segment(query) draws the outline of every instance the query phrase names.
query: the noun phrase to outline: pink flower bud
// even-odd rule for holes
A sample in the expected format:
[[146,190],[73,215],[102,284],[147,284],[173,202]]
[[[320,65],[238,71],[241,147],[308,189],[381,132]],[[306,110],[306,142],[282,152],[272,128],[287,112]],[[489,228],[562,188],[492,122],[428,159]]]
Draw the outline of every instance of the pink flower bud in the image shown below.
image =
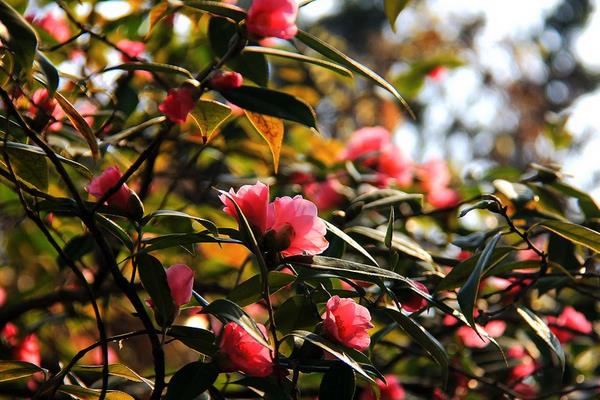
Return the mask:
[[[385,375],[386,383],[380,379],[376,379],[377,386],[380,392],[380,400],[405,400],[405,392],[403,387],[397,378],[393,375]],[[364,389],[359,399],[362,400],[376,400],[376,395],[370,387]]]
[[367,330],[373,327],[368,309],[358,304],[354,300],[347,298],[341,298],[337,295],[330,298],[326,304],[326,311],[323,316],[323,327],[324,335],[330,339],[345,346],[361,351],[365,350],[370,345],[370,338]]
[[212,89],[219,91],[226,91],[238,88],[242,86],[243,82],[243,76],[237,72],[231,71],[217,71],[210,80],[209,84]]
[[[86,187],[87,192],[97,198],[101,198],[106,192],[118,183],[122,176],[122,175],[118,167],[114,166],[108,168],[99,176],[93,179],[91,183]],[[107,201],[108,204],[116,207],[124,211],[129,211],[131,192],[127,185],[123,184],[116,193],[109,197]]]
[[[238,370],[244,373],[252,376],[261,377],[269,376],[273,371],[273,361],[270,349],[257,341],[252,337],[240,326],[234,322],[229,322],[223,328],[220,346],[221,352],[226,358],[223,370],[228,372]],[[262,324],[258,324],[259,329],[267,336],[266,328]]]
[[57,41],[62,43],[68,40],[71,36],[70,29],[68,23],[64,17],[56,14],[52,12],[49,12],[41,16],[27,16],[26,19],[38,26],[44,30]]
[[160,111],[164,114],[173,122],[181,124],[185,122],[189,113],[195,107],[195,102],[192,89],[187,87],[183,87],[178,89],[170,89],[166,98],[158,107]]
[[277,37],[283,39],[291,39],[297,34],[297,27],[295,23],[298,12],[298,6],[295,0],[254,0],[249,9],[246,23],[248,33],[255,38],[272,37]]
[[170,289],[171,295],[176,305],[179,307],[186,304],[191,300],[194,280],[194,273],[191,268],[184,264],[174,264],[166,270],[167,281]]

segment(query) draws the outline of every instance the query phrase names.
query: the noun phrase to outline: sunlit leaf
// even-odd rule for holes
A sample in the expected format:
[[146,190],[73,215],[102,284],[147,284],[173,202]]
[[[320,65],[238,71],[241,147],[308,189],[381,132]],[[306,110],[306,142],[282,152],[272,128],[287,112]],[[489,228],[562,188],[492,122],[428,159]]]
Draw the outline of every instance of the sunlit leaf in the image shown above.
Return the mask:
[[86,121],[74,107],[60,92],[55,92],[55,98],[73,125],[84,138],[88,144],[94,158],[99,158],[100,156],[97,140],[92,130]]
[[564,351],[558,339],[550,330],[544,321],[529,309],[519,305],[516,310],[523,320],[534,330],[535,334],[543,340],[554,353],[557,357],[561,371],[564,372],[565,364],[565,356]]
[[12,50],[16,63],[20,70],[27,72],[31,69],[33,63],[37,48],[38,41],[35,32],[24,18],[13,8],[3,0],[0,0],[0,21],[6,28],[8,35],[6,42],[7,47]]
[[[391,248],[392,248],[415,258],[429,263],[433,262],[431,255],[426,251],[417,243],[405,235],[401,235],[398,231],[391,240]],[[361,226],[358,226],[347,229],[349,233],[355,233],[369,238],[384,244],[385,240],[386,232],[371,228]]]
[[[67,394],[77,399],[82,400],[96,400],[100,399],[101,389],[95,389],[85,388],[80,386],[70,385],[61,385],[58,390],[63,393]],[[105,400],[134,400],[134,397],[126,393],[119,391],[114,390],[110,390],[106,392]]]
[[277,173],[279,164],[280,154],[284,136],[284,125],[281,119],[257,113],[255,113],[244,110],[247,117],[250,121],[252,125],[256,130],[265,140],[269,146],[273,157],[274,168],[274,172]]
[[3,361],[3,359],[0,363],[0,382],[4,382],[23,378],[32,376],[35,373],[43,371],[43,369],[36,365],[31,363],[20,361]]
[[162,72],[164,73],[180,75],[190,79],[194,77],[189,71],[184,68],[178,66],[167,64],[158,63],[150,62],[127,62],[125,63],[109,67],[102,70],[101,72],[106,72],[114,70],[136,71],[140,70],[154,72]]
[[224,122],[225,122],[231,113],[231,109],[226,105],[213,100],[204,100],[200,99],[196,104],[194,108],[190,113],[190,115],[200,130],[204,143],[210,141],[215,130]]
[[551,231],[575,243],[586,247],[595,252],[600,252],[600,233],[596,231],[577,224],[567,222],[550,220],[547,220],[539,223],[539,226]]

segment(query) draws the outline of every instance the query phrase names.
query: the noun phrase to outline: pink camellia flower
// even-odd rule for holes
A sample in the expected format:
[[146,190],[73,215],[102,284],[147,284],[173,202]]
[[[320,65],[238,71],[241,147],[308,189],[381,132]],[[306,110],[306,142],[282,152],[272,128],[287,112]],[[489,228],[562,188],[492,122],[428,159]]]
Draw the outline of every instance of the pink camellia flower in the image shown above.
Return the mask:
[[516,361],[516,365],[511,369],[511,377],[515,379],[520,380],[530,375],[535,372],[536,368],[536,364],[534,360],[527,352],[523,346],[517,345],[509,348],[507,352],[507,357]]
[[59,16],[52,12],[48,12],[42,16],[27,16],[26,19],[38,26],[50,34],[57,41],[61,43],[67,41],[71,36],[70,28],[65,18],[61,16]]
[[[263,234],[267,231],[267,226],[269,206],[269,187],[259,181],[254,185],[244,185],[236,192],[231,188],[229,194],[235,201],[251,225],[258,230],[259,233]],[[223,210],[228,214],[238,219],[237,213],[234,204],[225,194],[218,196],[225,206]]]
[[416,170],[417,175],[421,181],[421,185],[425,191],[429,192],[449,185],[451,181],[451,175],[445,160],[441,159],[432,159],[420,165]]
[[145,51],[145,43],[138,41],[133,41],[126,39],[121,39],[116,45],[123,53],[121,56],[122,60],[126,62],[138,57]]
[[273,237],[277,250],[281,252],[284,256],[305,255],[315,255],[321,253],[328,247],[328,243],[325,238],[326,230],[326,225],[318,216],[318,211],[315,204],[298,195],[292,198],[287,196],[275,199],[272,205],[272,211],[268,213],[268,230]]
[[65,115],[63,110],[55,99],[51,98],[47,89],[43,88],[44,89],[38,89],[33,93],[32,98],[33,103],[30,108],[30,113],[34,118],[38,118],[40,112],[44,113],[46,117],[50,117],[56,121],[49,125],[48,129],[52,131],[57,131],[61,129],[62,125],[61,121]]
[[[377,386],[380,392],[380,400],[405,400],[405,392],[403,387],[397,378],[393,375],[388,374],[384,376],[387,383],[380,379],[376,379]],[[377,397],[371,388],[366,388],[362,393],[359,400],[376,400]]]
[[196,103],[193,96],[193,89],[186,87],[175,89],[170,89],[164,101],[158,107],[161,112],[167,116],[169,120],[178,124],[185,123],[188,114],[194,107]]
[[330,339],[345,346],[361,351],[365,350],[370,345],[370,339],[368,330],[374,326],[371,323],[371,316],[368,309],[358,304],[353,300],[349,298],[341,298],[337,295],[330,298],[326,304],[326,310],[323,316],[323,327],[324,335]]
[[11,346],[15,346],[18,340],[17,336],[19,332],[18,327],[14,324],[10,322],[7,322],[4,327],[0,333],[0,340],[5,342]]
[[458,192],[452,189],[446,187],[442,187],[434,190],[428,193],[426,197],[427,202],[433,206],[437,208],[451,207],[456,205],[460,202],[461,198]]
[[[402,308],[409,312],[413,312],[417,311],[421,309],[427,305],[427,300],[423,298],[417,294],[411,291],[410,295],[401,304]],[[429,291],[425,285],[417,281],[413,281],[413,283],[417,288],[426,293],[429,293]]]
[[271,37],[275,37],[283,39],[291,39],[296,35],[297,31],[296,20],[298,12],[298,6],[295,0],[253,0],[249,10],[246,22],[247,30],[250,35],[256,38]]
[[[120,180],[122,176],[120,169],[116,166],[108,167],[100,176],[95,177],[87,187],[86,191],[96,198],[100,198]],[[131,195],[131,191],[126,184],[123,184],[116,193],[109,197],[107,201],[108,204],[119,208],[125,211],[129,210],[129,203]]]
[[171,295],[176,305],[179,307],[188,303],[191,299],[194,280],[194,273],[190,267],[184,264],[174,264],[166,270],[167,281],[170,289]]
[[406,187],[411,185],[413,177],[412,166],[412,161],[406,157],[396,145],[392,144],[389,144],[381,149],[377,163],[377,181],[380,186],[388,186],[391,184],[395,184],[401,187]]
[[243,76],[237,72],[231,71],[219,71],[213,75],[209,82],[209,85],[212,89],[220,91],[226,91],[238,88],[242,86],[243,82]]
[[[270,349],[257,341],[253,338],[240,326],[234,322],[229,322],[223,328],[220,346],[221,351],[226,357],[226,365],[224,369],[226,372],[239,370],[248,375],[259,377],[269,376],[273,371],[273,361]],[[263,324],[258,324],[259,329],[267,336],[266,329]]]
[[34,334],[28,334],[19,344],[15,350],[15,356],[17,360],[28,362],[39,366],[41,363],[40,345],[37,336]]
[[[483,348],[487,346],[490,341],[482,335],[482,339],[477,334],[474,329],[469,326],[463,325],[457,329],[456,333],[465,346],[475,348]],[[506,328],[506,323],[503,321],[490,321],[484,326],[477,325],[479,331],[483,331],[493,338],[501,336],[504,332]]]
[[[381,149],[391,143],[390,133],[383,127],[378,126],[376,127],[367,127],[359,129],[352,134],[345,148],[339,157],[343,160],[349,160],[353,161],[362,158],[363,163],[371,168],[377,163],[377,157],[375,153],[381,151]],[[366,157],[370,155],[372,157]]]
[[334,177],[328,177],[324,182],[311,182],[305,185],[304,186],[304,192],[307,198],[314,202],[319,209],[332,209],[339,206],[343,202],[344,198],[340,191],[341,184]]
[[565,343],[574,338],[578,334],[575,332],[580,332],[583,334],[590,334],[592,331],[592,324],[584,315],[568,305],[558,317],[548,316],[547,319],[550,329],[555,335],[561,343]]

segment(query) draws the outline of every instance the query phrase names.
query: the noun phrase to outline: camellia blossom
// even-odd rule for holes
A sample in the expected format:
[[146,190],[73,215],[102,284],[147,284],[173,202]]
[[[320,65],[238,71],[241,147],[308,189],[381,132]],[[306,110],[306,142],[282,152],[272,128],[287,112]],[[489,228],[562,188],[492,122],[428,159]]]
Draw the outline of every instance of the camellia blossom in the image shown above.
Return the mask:
[[[108,168],[99,176],[93,179],[86,189],[88,193],[97,198],[101,198],[106,192],[118,183],[122,176],[120,169],[116,165]],[[124,183],[117,192],[108,198],[107,203],[120,209],[126,211],[129,209],[129,203],[131,195],[131,192],[127,185]]]
[[186,304],[191,300],[194,280],[194,272],[190,267],[184,264],[174,264],[166,270],[167,281],[170,289],[171,295],[176,305],[179,307]]
[[213,75],[209,82],[209,86],[213,89],[220,91],[226,91],[238,88],[242,86],[243,82],[243,77],[240,73],[232,71],[219,71]]
[[64,17],[59,16],[52,12],[49,12],[41,16],[27,16],[26,19],[38,26],[47,32],[57,41],[61,43],[67,41],[71,36],[70,29],[68,23]]
[[341,185],[338,180],[332,177],[328,177],[324,182],[311,182],[304,185],[304,192],[308,198],[316,204],[319,209],[323,209],[325,210],[332,209],[339,206],[344,201],[344,197],[340,192]]
[[[394,375],[389,374],[384,376],[387,383],[380,379],[376,379],[377,386],[380,392],[380,400],[405,400],[405,391],[403,387],[400,382]],[[377,397],[371,388],[366,388],[362,393],[359,399],[362,400],[376,400]]]
[[[261,344],[247,333],[241,326],[234,322],[229,322],[223,328],[220,346],[221,351],[226,357],[226,364],[224,371],[234,371],[238,370],[244,373],[252,376],[261,377],[269,376],[273,371],[273,361],[270,349]],[[256,324],[266,337],[267,335],[266,328],[261,324]]]
[[[463,325],[458,328],[456,333],[465,346],[475,348],[483,348],[488,345],[489,341],[485,336],[479,337],[475,330],[469,326]],[[476,325],[478,329],[481,333],[486,332],[488,336],[493,338],[501,336],[504,332],[506,328],[506,323],[503,321],[490,321],[484,326]]]
[[195,102],[192,89],[187,87],[183,87],[176,89],[170,89],[164,101],[158,107],[161,112],[167,116],[167,118],[173,122],[180,124],[186,122],[187,116],[195,106]]
[[[427,305],[427,300],[423,298],[417,294],[411,291],[410,296],[401,303],[402,308],[409,312],[415,312],[421,309]],[[426,293],[429,293],[429,291],[425,285],[417,281],[413,281],[413,283],[417,288]]]
[[328,243],[325,238],[326,232],[326,225],[318,216],[318,210],[315,204],[298,195],[292,198],[287,196],[275,199],[272,205],[272,213],[268,213],[268,231],[271,231],[280,250],[284,256],[305,255],[315,255],[321,253],[328,247]]
[[[378,126],[374,127],[367,127],[359,129],[352,134],[345,148],[339,157],[344,160],[349,160],[353,161],[363,157],[363,163],[368,166],[373,166],[376,162],[375,152],[379,152],[384,147],[391,143],[390,133],[383,127]],[[365,158],[365,156],[369,155],[373,153],[373,157]]]
[[554,333],[561,343],[565,343],[574,338],[578,334],[575,332],[580,332],[583,334],[588,334],[592,332],[592,325],[590,321],[588,321],[584,314],[576,310],[571,306],[566,306],[563,311],[558,317],[548,316],[547,319],[550,330]]
[[123,52],[121,56],[123,61],[130,61],[134,58],[138,57],[144,52],[146,47],[144,42],[137,41],[133,41],[126,39],[122,39],[116,44],[117,48]]
[[454,206],[460,202],[461,198],[460,194],[454,190],[446,187],[442,187],[434,190],[428,193],[426,197],[427,202],[433,206],[437,208],[451,207]]
[[371,323],[371,316],[368,309],[349,298],[341,298],[337,295],[330,298],[326,304],[326,310],[322,317],[324,319],[323,324],[324,335],[330,339],[345,346],[361,351],[365,350],[370,345],[370,338],[368,330],[374,326]]
[[[258,181],[255,185],[242,185],[236,193],[233,189],[229,189],[229,194],[235,201],[247,219],[251,226],[257,229],[259,233],[264,234],[267,228],[269,205],[269,187]],[[239,220],[234,204],[224,193],[218,197],[225,206],[223,210],[228,214]]]
[[511,370],[511,377],[515,379],[520,380],[530,375],[535,372],[536,368],[536,364],[534,359],[529,355],[523,346],[519,345],[515,345],[508,349],[507,354],[508,359],[515,360],[515,366]]
[[405,156],[399,147],[393,144],[389,144],[381,149],[377,163],[377,181],[380,186],[388,186],[391,184],[396,184],[401,187],[406,187],[412,184],[413,177],[413,166],[412,161]]
[[57,131],[63,126],[61,121],[65,115],[63,110],[55,99],[51,97],[47,89],[43,88],[41,89],[37,89],[32,95],[32,101],[33,103],[30,108],[30,112],[33,117],[38,119],[40,111],[44,113],[46,117],[50,117],[56,121],[49,125],[48,129],[52,131]]
[[246,23],[248,33],[255,38],[274,37],[285,39],[291,39],[296,35],[297,31],[296,20],[298,13],[298,6],[295,0],[253,0],[248,12]]
[[39,366],[41,363],[41,357],[39,340],[35,334],[28,335],[20,342],[15,350],[15,356],[17,360],[28,362]]

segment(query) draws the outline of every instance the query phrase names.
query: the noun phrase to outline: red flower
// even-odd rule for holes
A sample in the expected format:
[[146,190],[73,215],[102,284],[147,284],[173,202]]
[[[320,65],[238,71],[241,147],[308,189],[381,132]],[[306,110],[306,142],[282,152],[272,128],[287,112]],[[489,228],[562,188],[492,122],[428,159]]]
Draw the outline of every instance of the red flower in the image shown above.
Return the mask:
[[37,89],[32,96],[32,100],[33,104],[30,108],[30,112],[34,118],[38,118],[40,112],[44,113],[46,117],[51,117],[56,121],[49,125],[49,129],[52,131],[57,131],[63,126],[61,121],[65,115],[63,110],[54,98],[51,98],[47,89]]
[[213,75],[209,82],[210,87],[215,90],[220,91],[226,91],[238,88],[242,86],[243,82],[243,76],[237,72],[231,71],[219,71]]
[[426,75],[436,81],[438,81],[442,79],[447,69],[443,66],[437,66],[433,68]]
[[[482,335],[482,338],[478,336],[474,329],[469,326],[463,325],[457,329],[456,333],[466,347],[481,348],[485,348],[490,341]],[[477,325],[479,331],[483,331],[493,338],[501,336],[504,332],[506,328],[506,323],[503,321],[491,321],[482,327]]]
[[194,280],[194,273],[189,266],[182,264],[174,264],[167,269],[166,272],[167,280],[173,300],[178,307],[186,304],[191,300]]
[[[380,392],[380,400],[405,400],[405,392],[403,387],[397,378],[393,375],[385,375],[385,379],[387,383],[384,382],[380,379],[375,379]],[[376,396],[372,389],[368,388],[363,391],[359,399],[362,400],[376,400]]]
[[332,209],[340,205],[344,199],[343,195],[340,193],[341,185],[338,180],[332,177],[328,177],[324,182],[310,182],[304,186],[304,192],[308,198],[316,204],[319,209]]
[[[101,198],[106,192],[118,183],[122,176],[122,175],[118,167],[114,166],[108,168],[99,176],[93,179],[86,189],[90,194],[97,198]],[[124,211],[128,211],[131,192],[127,185],[123,184],[116,193],[109,197],[107,201],[108,204],[119,208]]]
[[164,114],[173,122],[181,124],[185,122],[189,113],[195,107],[195,101],[193,95],[193,91],[191,88],[183,87],[178,89],[170,89],[166,98],[158,107],[160,111]]
[[360,158],[363,163],[368,167],[372,167],[376,164],[377,158],[375,153],[379,152],[384,147],[391,143],[390,133],[383,127],[378,126],[376,127],[367,127],[359,129],[352,134],[345,148],[342,152],[340,156],[341,159],[354,161]]
[[[234,371],[238,370],[252,376],[263,377],[270,375],[273,371],[273,361],[270,349],[257,341],[235,322],[229,322],[224,326],[220,346],[222,353],[226,356],[228,365],[225,369],[227,371]],[[266,328],[261,324],[257,325],[266,336]]]
[[[231,188],[228,193],[235,201],[249,222],[260,234],[265,234],[267,227],[267,216],[269,208],[269,187],[258,181],[255,185],[244,185],[236,192]],[[228,214],[238,219],[237,213],[234,205],[226,195],[222,194],[219,198],[225,206],[223,210]]]
[[449,188],[443,187],[444,188],[439,188],[428,193],[426,197],[427,201],[433,206],[437,208],[451,207],[456,205],[460,202],[461,198],[460,194],[454,190]]
[[283,39],[291,39],[297,34],[297,27],[295,23],[298,12],[298,6],[295,0],[254,0],[249,8],[246,24],[248,33],[255,38],[272,37],[277,37]]
[[124,54],[121,55],[122,60],[126,62],[138,57],[145,51],[145,43],[138,41],[133,41],[126,39],[121,39],[116,45]]
[[579,333],[588,334],[592,332],[592,325],[582,313],[578,311],[568,305],[558,317],[550,316],[546,317],[548,322],[550,330],[554,333],[561,343],[566,343],[575,337],[578,331]]
[[30,335],[26,336],[17,347],[15,351],[15,355],[16,359],[38,365],[38,367],[41,363],[40,345],[36,335],[31,333]]
[[27,21],[28,20],[41,28],[50,34],[57,41],[62,43],[68,40],[71,35],[69,26],[66,20],[62,16],[58,16],[51,12],[49,12],[40,17],[36,16],[27,16]]
[[530,375],[535,372],[536,368],[536,364],[534,360],[521,345],[515,345],[517,346],[510,347],[507,352],[507,357],[516,361],[517,363],[511,370],[511,377],[515,379],[520,380]]
[[[401,304],[404,309],[409,312],[413,312],[417,311],[421,309],[427,305],[427,300],[423,298],[415,293],[411,291],[410,295]],[[429,293],[427,287],[423,284],[414,280],[413,283],[417,288],[426,293]]]
[[368,309],[358,304],[351,299],[347,298],[341,298],[337,295],[330,298],[326,304],[326,310],[323,316],[323,328],[325,336],[345,346],[361,351],[365,350],[370,345],[370,338],[368,333],[368,329],[372,328],[371,317]]

